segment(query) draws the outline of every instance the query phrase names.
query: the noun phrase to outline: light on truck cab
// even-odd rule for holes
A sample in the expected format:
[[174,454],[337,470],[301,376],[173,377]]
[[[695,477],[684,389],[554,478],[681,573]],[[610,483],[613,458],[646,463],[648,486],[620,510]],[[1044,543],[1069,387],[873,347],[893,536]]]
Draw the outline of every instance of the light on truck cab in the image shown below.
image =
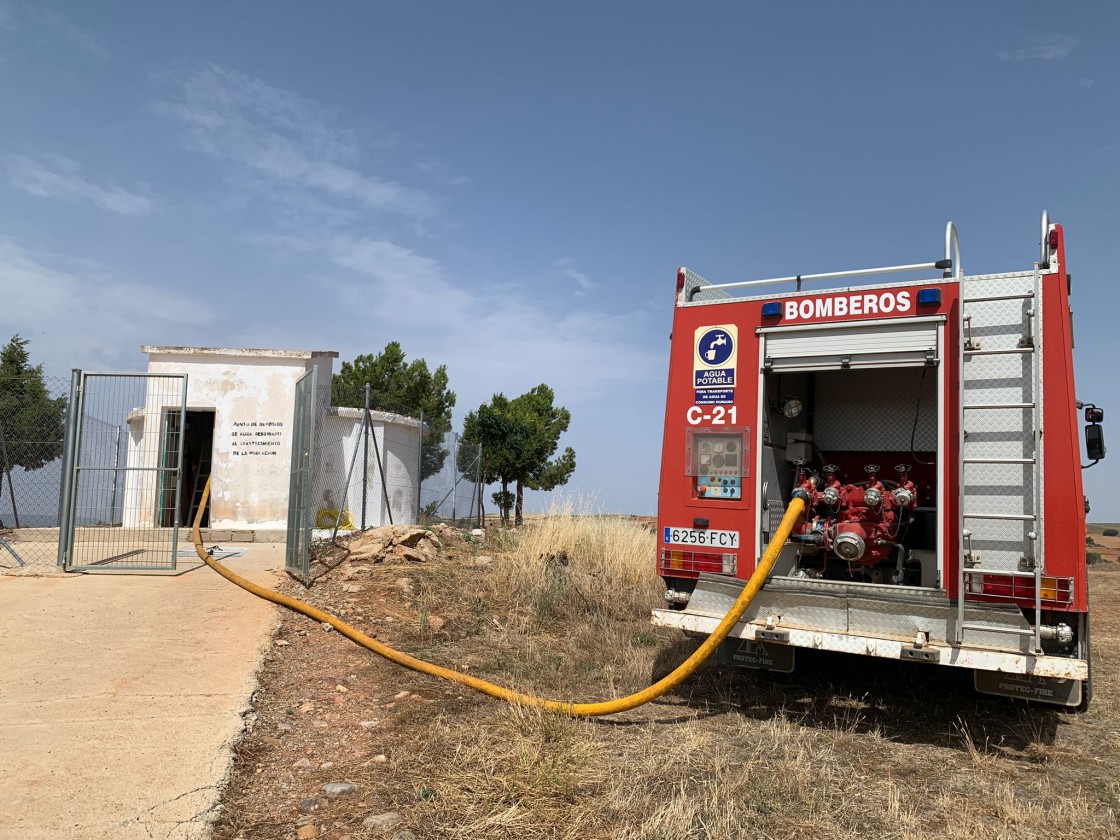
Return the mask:
[[686,281],[686,270],[682,268],[678,270],[676,285],[676,291],[678,295],[683,291]]
[[925,289],[920,289],[917,294],[917,301],[918,305],[939,305],[942,300],[942,293],[940,288],[927,288]]
[[1049,231],[1048,238],[1048,243],[1050,248],[1056,248],[1058,244],[1059,239],[1058,232],[1055,228]]
[[768,302],[763,304],[762,309],[762,316],[765,318],[781,317],[782,311],[782,306],[780,302]]

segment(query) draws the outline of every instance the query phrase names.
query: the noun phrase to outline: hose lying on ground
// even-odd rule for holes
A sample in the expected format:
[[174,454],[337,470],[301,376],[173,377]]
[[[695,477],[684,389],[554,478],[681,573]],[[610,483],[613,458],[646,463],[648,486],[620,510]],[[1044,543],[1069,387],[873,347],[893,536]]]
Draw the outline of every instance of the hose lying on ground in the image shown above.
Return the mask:
[[804,505],[801,499],[791,499],[782,521],[769,546],[736,602],[718,626],[689,658],[668,675],[647,688],[628,696],[600,702],[580,703],[540,698],[505,688],[478,678],[420,660],[389,647],[333,616],[299,600],[257,585],[231,571],[211,557],[203,546],[200,533],[200,523],[210,494],[210,483],[208,479],[193,525],[192,534],[198,556],[213,570],[250,593],[330,626],[359,645],[391,661],[410,669],[457,683],[508,702],[543,709],[550,712],[579,717],[601,716],[626,711],[650,702],[670,691],[694,673],[730,633],[762,586]]

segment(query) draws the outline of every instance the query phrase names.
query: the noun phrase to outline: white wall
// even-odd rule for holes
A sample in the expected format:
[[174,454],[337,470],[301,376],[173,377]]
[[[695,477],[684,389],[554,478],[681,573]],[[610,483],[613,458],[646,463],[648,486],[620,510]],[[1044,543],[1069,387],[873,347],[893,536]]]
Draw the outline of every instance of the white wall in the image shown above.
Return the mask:
[[[419,421],[388,413],[371,411],[372,433],[365,465],[366,489],[365,526],[376,527],[391,522],[398,524],[414,523],[416,519],[416,495],[418,472]],[[361,408],[331,408],[321,420],[313,496],[317,505],[315,518],[324,511],[348,511],[355,527],[362,525],[362,482],[363,466]],[[383,486],[376,456],[379,450],[385,477]],[[346,479],[353,461],[354,467],[348,486]]]
[[[286,527],[290,473],[295,384],[313,365],[319,367],[319,392],[324,406],[328,401],[334,354],[303,351],[226,351],[204,348],[142,348],[149,353],[149,373],[188,374],[187,409],[210,410],[215,414],[212,470],[210,527],[222,529],[282,529]],[[154,490],[128,486],[125,493],[135,511],[155,510]],[[149,404],[147,417],[130,423],[131,438],[160,432],[153,429],[136,429],[137,424],[156,426],[159,407]],[[152,447],[145,446],[141,466],[152,466],[159,453],[150,454]],[[150,518],[125,525],[150,525]],[[138,497],[153,493],[150,503]]]

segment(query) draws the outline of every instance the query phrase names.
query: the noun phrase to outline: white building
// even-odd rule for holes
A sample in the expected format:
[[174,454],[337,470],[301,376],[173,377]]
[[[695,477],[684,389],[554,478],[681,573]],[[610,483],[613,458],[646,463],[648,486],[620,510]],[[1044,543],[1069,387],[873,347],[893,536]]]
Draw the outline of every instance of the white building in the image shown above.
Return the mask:
[[[415,520],[419,459],[419,420],[373,411],[367,433],[362,410],[330,407],[330,385],[337,351],[323,351],[144,346],[150,374],[187,374],[185,427],[179,435],[179,403],[165,406],[159,379],[149,380],[147,406],[130,414],[128,466],[149,468],[125,472],[124,527],[190,525],[206,477],[211,477],[211,499],[202,524],[208,528],[239,531],[282,531],[287,524],[296,382],[313,368],[317,368],[316,422],[317,428],[313,492],[315,520],[376,526],[389,521],[408,522]],[[172,464],[178,456],[182,445],[183,477],[179,508],[176,512],[172,489],[158,487],[158,463]],[[161,429],[144,428],[159,416]],[[343,489],[357,454],[349,489]],[[362,474],[366,476],[363,510]]]

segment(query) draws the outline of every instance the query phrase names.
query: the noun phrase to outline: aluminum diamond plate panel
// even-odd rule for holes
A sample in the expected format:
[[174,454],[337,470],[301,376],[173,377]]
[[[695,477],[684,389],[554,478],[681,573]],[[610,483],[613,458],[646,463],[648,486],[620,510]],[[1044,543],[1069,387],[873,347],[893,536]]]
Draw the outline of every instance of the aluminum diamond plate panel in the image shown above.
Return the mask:
[[913,430],[915,451],[937,450],[937,377],[934,369],[900,368],[887,372],[876,370],[858,370],[819,372],[816,376],[816,403],[818,407],[814,420],[815,442],[822,451],[880,450],[886,452],[911,452],[910,438]]
[[[974,557],[979,554],[979,566],[984,569],[1015,571],[1028,548],[1027,533],[1040,533],[1041,524],[1032,519],[1006,520],[983,518],[987,516],[1034,517],[1040,508],[1036,493],[1036,464],[977,463],[993,459],[1041,459],[1041,453],[1035,451],[1037,356],[1030,346],[1038,342],[1040,326],[1035,316],[1036,274],[1030,273],[965,278],[962,284],[963,311],[970,320],[964,324],[964,336],[972,341],[976,352],[965,352],[962,370],[964,443],[961,457],[965,460],[962,479],[962,507]],[[967,405],[1025,405],[1031,407],[967,409]],[[977,298],[1019,296],[1008,300],[977,300]]]
[[[940,592],[901,587],[850,584],[828,581],[808,581],[791,578],[772,578],[750,606],[742,622],[761,624],[771,617],[777,627],[848,633],[877,638],[911,641],[918,632],[929,633],[929,642],[949,646],[956,639],[957,607]],[[966,605],[965,616],[966,623],[993,630],[969,630],[968,646],[1026,654],[1030,653],[1030,637],[1010,632],[1030,629],[1018,608],[1000,605]],[[745,583],[739,580],[715,579],[705,576],[700,580],[686,610],[687,615],[722,619],[732,607]]]

